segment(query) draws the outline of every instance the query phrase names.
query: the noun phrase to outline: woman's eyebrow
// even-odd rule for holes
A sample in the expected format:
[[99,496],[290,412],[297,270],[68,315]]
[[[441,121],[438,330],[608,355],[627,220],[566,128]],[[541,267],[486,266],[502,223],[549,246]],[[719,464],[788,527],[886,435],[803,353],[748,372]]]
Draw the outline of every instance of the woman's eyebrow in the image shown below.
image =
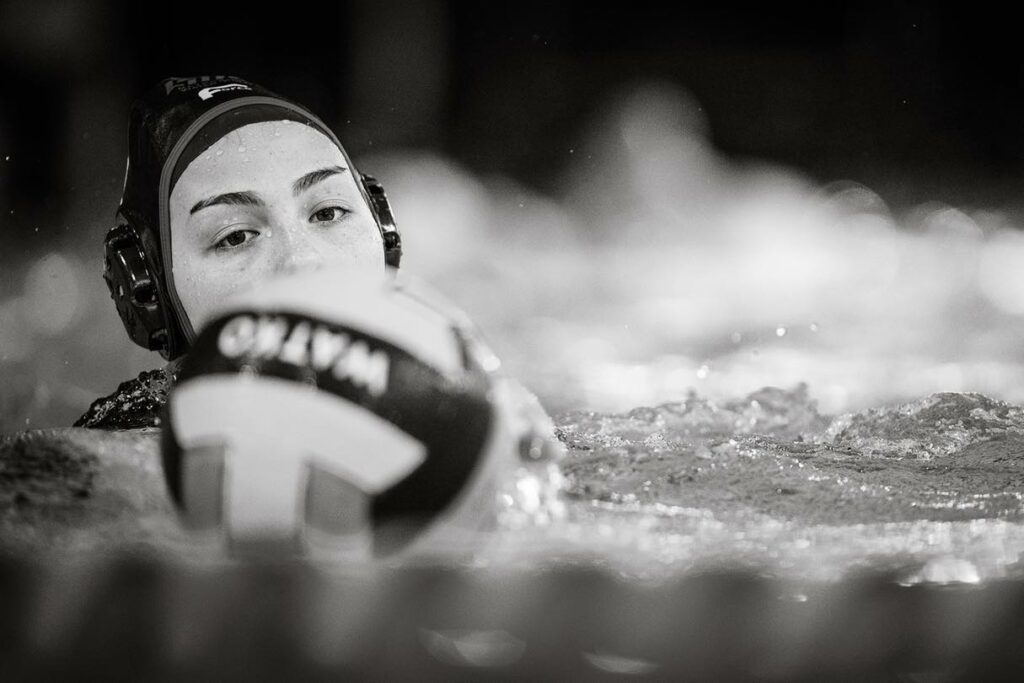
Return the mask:
[[307,173],[294,182],[292,186],[293,195],[296,197],[312,186],[332,176],[347,172],[346,168],[338,166],[332,166]]
[[[200,200],[190,210],[191,215],[203,209],[216,205],[238,205],[259,206],[264,203],[257,193],[250,191],[242,191],[221,194]],[[339,166],[332,166],[307,173],[294,182],[292,186],[293,195],[297,196],[314,185],[330,177],[347,172],[346,168]]]
[[242,191],[240,192],[232,192],[213,196],[199,201],[191,208],[190,215],[214,205],[236,205],[259,206],[264,203],[257,193],[250,191]]

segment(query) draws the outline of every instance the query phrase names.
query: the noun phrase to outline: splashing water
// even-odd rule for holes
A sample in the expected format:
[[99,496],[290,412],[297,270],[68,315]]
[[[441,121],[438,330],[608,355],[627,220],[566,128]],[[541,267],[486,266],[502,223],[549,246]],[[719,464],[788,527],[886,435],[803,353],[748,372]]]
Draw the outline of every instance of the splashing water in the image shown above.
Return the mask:
[[[409,252],[423,255],[410,265],[470,311],[508,366],[552,411],[570,454],[563,468],[569,494],[566,520],[530,534],[509,535],[500,558],[583,556],[636,576],[739,564],[774,575],[833,580],[864,570],[888,571],[901,581],[973,581],[1024,574],[1024,528],[1021,524],[1021,408],[1024,398],[1024,295],[1016,255],[1024,241],[1012,219],[997,207],[967,211],[931,201],[897,211],[861,183],[846,180],[817,185],[787,169],[723,158],[710,146],[701,109],[684,92],[654,85],[624,94],[599,116],[592,137],[579,146],[560,203],[513,184],[486,183],[425,157],[372,159],[388,179],[405,224]],[[423,187],[424,177],[444,187]]]
[[[478,178],[445,158],[397,153],[358,160],[384,181],[400,218],[407,255],[403,267],[443,290],[477,322],[512,375],[522,379],[554,414],[569,455],[563,469],[568,493],[564,515],[553,515],[546,480],[526,478],[508,494],[508,530],[493,543],[494,562],[583,555],[640,575],[740,563],[772,574],[832,579],[865,569],[883,569],[906,581],[982,580],[1023,574],[1024,528],[1021,521],[1021,407],[1024,402],[1024,240],[1011,215],[996,207],[966,211],[931,201],[897,212],[872,190],[852,180],[818,185],[791,170],[719,156],[710,144],[703,109],[684,92],[656,84],[622,94],[596,117],[590,136],[575,143],[559,196],[548,197],[506,178]],[[78,312],[28,305],[34,294],[68,286],[65,267],[0,290],[0,361],[27,365],[39,358],[58,359],[0,393],[0,415],[7,430],[20,429],[28,417],[41,426],[68,424],[95,398],[154,362],[123,339],[100,278],[82,289]],[[69,397],[59,416],[42,412],[60,402],[55,397]],[[70,248],[51,263],[79,263]]]
[[789,578],[835,580],[863,570],[888,572],[903,582],[967,581],[1024,575],[1024,456],[1024,410],[977,394],[938,394],[907,403],[833,417],[820,414],[805,385],[789,390],[766,388],[737,400],[717,402],[691,394],[686,400],[617,414],[574,412],[558,417],[559,436],[570,449],[564,471],[570,503],[567,521],[548,536],[577,548],[587,548],[628,575],[651,576],[688,569],[738,565]]

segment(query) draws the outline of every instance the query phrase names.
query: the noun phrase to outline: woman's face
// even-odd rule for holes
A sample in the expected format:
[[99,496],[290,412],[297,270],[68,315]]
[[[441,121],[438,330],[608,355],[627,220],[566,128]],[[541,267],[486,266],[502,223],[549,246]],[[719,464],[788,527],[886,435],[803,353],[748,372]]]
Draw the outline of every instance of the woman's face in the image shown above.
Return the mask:
[[326,266],[379,276],[384,273],[382,237],[340,150],[325,135],[299,122],[277,121],[250,124],[228,133],[188,165],[171,192],[169,205],[173,278],[182,305],[196,331],[209,319],[227,294],[283,273]]

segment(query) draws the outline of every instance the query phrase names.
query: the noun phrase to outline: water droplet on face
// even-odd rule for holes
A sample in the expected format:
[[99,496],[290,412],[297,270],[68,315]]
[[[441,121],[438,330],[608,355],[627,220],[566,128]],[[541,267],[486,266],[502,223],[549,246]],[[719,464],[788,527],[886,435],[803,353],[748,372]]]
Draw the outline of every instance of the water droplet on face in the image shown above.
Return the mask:
[[218,149],[215,153],[217,155],[215,156],[220,156],[223,154],[223,150]]
[[244,153],[248,150],[247,149],[244,145],[240,145],[237,150],[240,153]]
[[784,337],[788,331],[786,327],[780,325],[776,329],[775,333],[777,337]]
[[816,332],[819,330],[819,326],[816,322],[812,322],[811,324],[810,322],[809,328],[811,332]]

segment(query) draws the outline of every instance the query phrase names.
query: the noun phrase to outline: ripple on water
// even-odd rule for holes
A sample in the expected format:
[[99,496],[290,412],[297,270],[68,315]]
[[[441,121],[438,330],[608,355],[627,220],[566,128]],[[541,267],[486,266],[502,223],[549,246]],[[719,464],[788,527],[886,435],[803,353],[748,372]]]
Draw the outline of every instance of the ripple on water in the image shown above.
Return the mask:
[[789,389],[766,388],[739,399],[715,402],[692,394],[683,401],[616,414],[576,412],[557,417],[558,434],[569,450],[564,466],[570,521],[545,533],[563,534],[641,572],[651,571],[651,563],[673,571],[719,563],[748,565],[782,575],[834,579],[865,569],[891,572],[909,582],[976,580],[1006,576],[1024,577],[1024,457],[1024,409],[978,394],[940,393],[902,404],[834,417],[820,414],[805,385]]

